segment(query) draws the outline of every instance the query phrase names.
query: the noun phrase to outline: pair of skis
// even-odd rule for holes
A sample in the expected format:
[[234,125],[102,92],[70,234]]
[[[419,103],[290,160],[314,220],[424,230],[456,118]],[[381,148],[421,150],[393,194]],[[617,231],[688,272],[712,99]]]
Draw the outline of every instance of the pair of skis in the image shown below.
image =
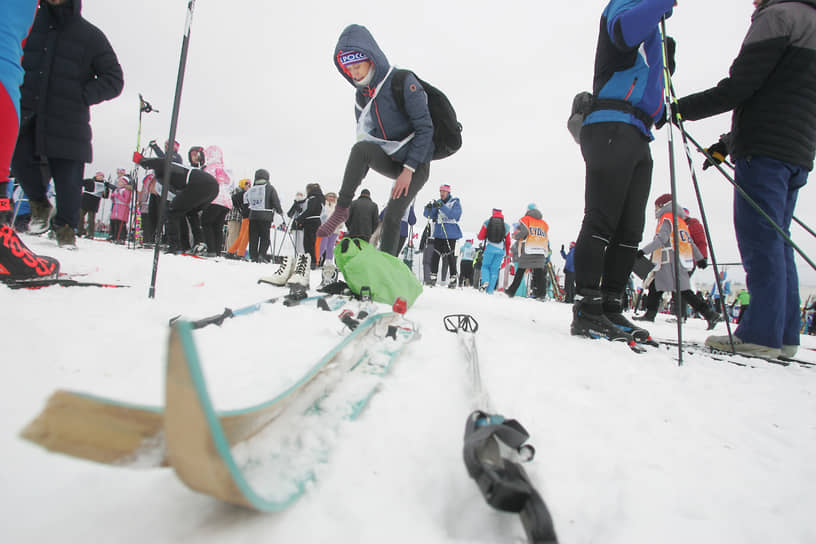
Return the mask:
[[[316,466],[326,462],[336,430],[343,421],[357,419],[404,347],[419,336],[416,328],[399,313],[383,312],[365,316],[347,335],[288,387],[264,403],[235,410],[217,412],[211,400],[192,333],[197,328],[217,323],[217,319],[192,321],[177,318],[171,326],[166,369],[165,407],[142,406],[70,391],[57,391],[50,397],[44,410],[23,431],[21,436],[52,451],[106,464],[144,468],[170,466],[188,487],[227,502],[260,511],[281,511],[296,501],[315,477]],[[252,450],[250,440],[256,436],[279,444],[272,453],[261,447],[256,457],[247,457]],[[299,436],[303,431],[314,434],[315,428],[330,437],[316,442]]]
[[464,462],[470,477],[474,479],[488,504],[501,511],[518,513],[529,542],[537,544],[558,543],[552,518],[544,501],[533,485],[521,463],[533,460],[535,449],[527,441],[530,435],[519,422],[496,413],[491,409],[489,396],[482,382],[475,342],[475,334],[478,330],[478,323],[470,314],[457,314],[444,316],[444,325],[449,332],[457,333],[467,361],[471,387],[476,408],[467,418],[465,429],[463,452]]

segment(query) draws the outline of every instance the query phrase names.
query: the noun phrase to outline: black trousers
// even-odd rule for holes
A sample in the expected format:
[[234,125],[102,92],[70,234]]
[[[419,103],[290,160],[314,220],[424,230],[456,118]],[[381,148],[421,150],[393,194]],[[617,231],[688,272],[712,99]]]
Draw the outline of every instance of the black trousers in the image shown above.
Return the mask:
[[575,271],[566,271],[565,269],[564,273],[565,279],[564,278],[565,286],[565,302],[570,303],[574,302],[575,290]]
[[315,218],[313,219],[307,219],[303,221],[303,243],[305,252],[309,254],[311,258],[311,267],[316,269],[318,262],[318,258],[316,246],[316,233],[321,223],[320,218]]
[[[540,268],[533,268],[531,275],[531,288],[530,290],[533,298],[546,298],[547,291],[546,280],[546,269]],[[515,296],[522,280],[527,269],[523,268],[517,268],[513,281],[506,291]]]
[[436,274],[439,268],[440,257],[447,259],[449,275],[453,276],[457,274],[455,249],[457,240],[453,239],[435,238],[433,242],[434,251],[432,256],[431,269],[434,274]]
[[250,257],[253,262],[259,262],[260,258],[264,257],[270,245],[270,229],[272,221],[267,221],[256,219],[249,219],[249,249]]
[[[341,187],[338,196],[337,206],[344,207],[349,207],[355,195],[356,190],[370,169],[388,178],[395,180],[403,170],[403,164],[392,160],[377,144],[370,142],[358,142],[352,148],[347,162]],[[418,166],[413,174],[407,193],[398,199],[390,198],[386,207],[383,219],[380,249],[397,257],[398,250],[400,223],[405,211],[429,178],[430,163],[423,163]]]
[[52,220],[53,225],[58,227],[66,224],[75,229],[78,225],[85,164],[80,160],[53,158],[43,158],[36,154],[35,135],[35,124],[33,119],[21,126],[12,161],[12,172],[30,201],[41,202],[47,201],[47,189],[50,179],[53,178],[56,194],[56,214]]
[[201,224],[203,232],[203,237],[209,252],[218,254],[223,250],[224,228],[226,216],[229,210],[225,206],[214,204],[210,204],[201,212]]
[[626,123],[600,123],[584,126],[581,132],[581,149],[586,165],[585,210],[581,230],[576,243],[574,258],[577,290],[600,290],[617,294],[623,293],[630,275],[645,223],[645,208],[650,190],[653,164],[648,141],[638,129]]
[[462,260],[460,263],[460,268],[458,282],[460,286],[468,286],[472,285],[473,273],[473,260]]
[[186,218],[193,232],[194,244],[203,241],[200,220],[198,216],[199,212],[211,202],[218,195],[218,184],[214,177],[201,170],[192,170],[187,185],[181,190],[176,192],[176,196],[169,205],[167,224],[168,243],[172,249],[178,249],[180,242],[180,225]]

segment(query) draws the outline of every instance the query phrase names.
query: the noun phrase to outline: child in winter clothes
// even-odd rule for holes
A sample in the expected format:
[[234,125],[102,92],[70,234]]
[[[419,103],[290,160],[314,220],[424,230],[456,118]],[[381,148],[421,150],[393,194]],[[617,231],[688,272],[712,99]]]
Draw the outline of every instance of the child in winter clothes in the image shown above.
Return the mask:
[[233,209],[228,213],[228,237],[227,241],[228,249],[224,255],[228,258],[242,258],[246,252],[249,240],[249,207],[244,201],[246,191],[250,188],[251,182],[247,177],[239,181],[239,186],[232,194]]
[[210,174],[217,180],[219,192],[209,205],[202,211],[201,222],[207,256],[216,256],[223,250],[223,227],[227,213],[232,209],[232,201],[230,193],[231,187],[231,179],[224,168],[222,151],[219,147],[213,145],[206,147],[204,171]]
[[528,269],[532,269],[532,294],[533,298],[545,299],[547,290],[546,281],[546,267],[549,259],[550,249],[548,235],[548,224],[542,218],[541,212],[536,208],[534,204],[530,204],[524,217],[520,219],[518,228],[513,235],[514,239],[518,241],[518,256],[516,272],[513,282],[505,293],[510,297],[514,297],[524,274]]
[[311,183],[306,185],[306,199],[303,207],[303,211],[293,219],[293,224],[300,226],[303,232],[303,245],[305,252],[310,255],[312,269],[317,268],[317,256],[319,252],[316,233],[321,224],[321,216],[325,200],[319,183]]
[[[343,226],[341,223],[330,235],[320,238],[320,245],[318,255],[318,259],[323,258],[325,263],[333,260],[333,250]],[[325,194],[325,201],[321,215],[321,224],[328,220],[333,213],[335,209],[337,201],[337,195],[333,191]]]
[[492,294],[497,284],[502,263],[505,257],[509,255],[511,242],[510,237],[510,227],[504,221],[503,211],[494,207],[491,217],[484,222],[477,238],[486,242],[482,259],[481,274],[481,285],[488,294]]
[[248,190],[245,195],[245,201],[249,209],[249,247],[250,257],[253,262],[268,262],[266,254],[270,244],[270,228],[276,212],[282,216],[283,213],[278,195],[275,189],[269,181],[269,172],[264,169],[258,169],[255,174],[255,181],[253,187]]
[[120,175],[117,181],[117,189],[111,194],[112,208],[110,219],[110,233],[109,240],[118,243],[123,243],[127,238],[127,227],[129,216],[132,192],[130,180],[124,175]]
[[473,239],[468,239],[460,249],[459,278],[459,286],[469,286],[472,284],[473,272],[473,262],[476,250],[473,245]]
[[294,235],[295,252],[299,255],[304,253],[303,226],[295,222],[294,218],[301,214],[305,210],[306,200],[306,196],[301,192],[297,192],[292,205],[288,211],[287,216],[293,219],[290,226],[290,233]]

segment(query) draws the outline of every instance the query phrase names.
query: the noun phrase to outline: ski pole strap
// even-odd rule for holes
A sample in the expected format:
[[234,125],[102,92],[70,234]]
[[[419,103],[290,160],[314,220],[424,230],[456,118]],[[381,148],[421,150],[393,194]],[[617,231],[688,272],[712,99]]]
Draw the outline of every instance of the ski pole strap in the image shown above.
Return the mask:
[[474,317],[468,314],[452,314],[444,317],[443,319],[446,331],[456,333],[460,331],[476,333],[478,330],[478,323]]
[[523,467],[518,463],[510,460],[511,452],[520,452],[524,447],[529,435],[524,427],[514,419],[507,419],[499,415],[493,415],[480,411],[475,411],[468,418],[465,431],[463,454],[466,467],[469,474],[476,482],[487,503],[498,510],[520,514],[520,518],[525,529],[529,542],[542,543],[557,542],[552,519],[546,505],[530,481]]

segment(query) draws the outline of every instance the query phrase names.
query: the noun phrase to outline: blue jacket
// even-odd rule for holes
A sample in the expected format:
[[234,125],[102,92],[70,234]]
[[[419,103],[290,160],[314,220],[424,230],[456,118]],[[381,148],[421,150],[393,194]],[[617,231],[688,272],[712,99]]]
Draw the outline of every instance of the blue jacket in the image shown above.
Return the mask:
[[4,87],[15,108],[19,124],[20,114],[20,92],[19,88],[23,81],[24,71],[20,62],[23,52],[22,44],[28,34],[37,10],[37,2],[30,0],[5,0],[6,6],[3,10],[3,17],[0,21],[0,84]]
[[447,200],[436,199],[443,204],[441,207],[424,208],[424,216],[435,222],[434,232],[433,238],[450,239],[458,239],[462,238],[462,232],[457,222],[460,220],[462,212],[461,205],[459,199],[448,195]]
[[[664,105],[664,68],[661,39],[658,24],[662,16],[671,16],[674,0],[610,0],[601,17],[599,38],[596,52],[593,91],[596,98],[626,101],[655,121],[663,117]],[[644,123],[631,113],[612,109],[597,109],[585,118],[584,125],[605,122],[622,122],[637,126],[651,141],[654,137]]]
[[575,248],[574,246],[570,248],[568,253],[565,253],[563,249],[561,251],[561,256],[566,260],[564,268],[565,271],[574,272],[574,252]]
[[[394,100],[391,85],[393,71],[379,91],[372,105],[372,111],[377,121],[377,125],[372,135],[383,140],[399,141],[414,133],[414,138],[390,157],[415,170],[419,164],[430,162],[434,151],[433,136],[433,125],[428,107],[427,95],[418,80],[411,73],[405,78],[404,87],[405,109],[408,115],[402,113]],[[359,119],[362,108],[370,101],[375,89],[388,73],[391,65],[369,31],[363,26],[353,24],[344,29],[335,48],[333,61],[338,70],[356,89],[355,117]],[[343,52],[358,51],[364,53],[373,63],[374,75],[367,87],[358,87],[339,59]]]

